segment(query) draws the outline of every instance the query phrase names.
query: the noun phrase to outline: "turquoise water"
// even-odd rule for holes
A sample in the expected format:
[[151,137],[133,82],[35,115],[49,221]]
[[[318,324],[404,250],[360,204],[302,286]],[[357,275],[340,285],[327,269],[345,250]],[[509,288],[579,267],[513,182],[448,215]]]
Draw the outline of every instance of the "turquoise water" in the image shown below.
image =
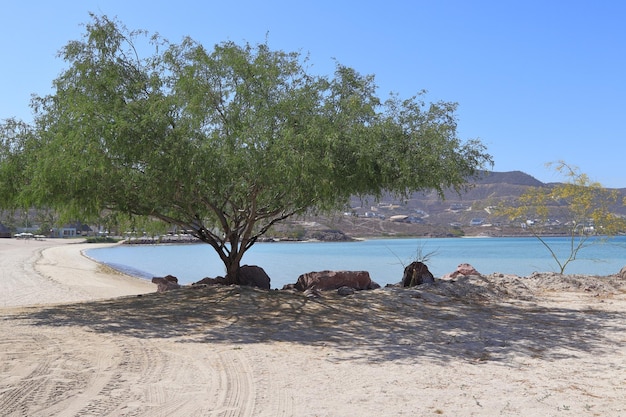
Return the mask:
[[[369,272],[373,280],[383,285],[401,281],[404,266],[409,264],[419,253],[430,254],[427,264],[434,276],[440,276],[453,271],[459,263],[471,263],[480,273],[487,274],[497,272],[526,276],[536,271],[541,272],[558,271],[557,265],[543,245],[536,238],[482,238],[440,239],[429,238],[425,239],[376,239],[363,241],[335,243],[325,242],[293,242],[257,243],[244,256],[242,264],[261,265],[271,278],[272,288],[280,288],[287,283],[295,283],[299,275],[307,272],[326,270],[365,270]],[[114,247],[87,250],[87,255],[114,268],[133,275],[149,279],[155,276],[175,275],[183,285],[208,277],[224,275],[224,267],[216,253],[208,244],[182,244],[178,245],[119,245]],[[617,273],[626,263],[626,237],[617,237],[607,243],[603,242],[586,247],[579,254],[579,259],[568,266],[566,273],[607,275]],[[546,238],[552,248],[565,257],[569,252],[570,239],[565,238]]]

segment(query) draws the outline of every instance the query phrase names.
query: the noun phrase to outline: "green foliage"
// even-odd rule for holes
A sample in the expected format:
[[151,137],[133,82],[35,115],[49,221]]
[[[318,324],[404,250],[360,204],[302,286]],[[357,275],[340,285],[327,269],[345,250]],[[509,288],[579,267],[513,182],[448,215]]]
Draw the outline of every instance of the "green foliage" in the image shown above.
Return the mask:
[[119,239],[113,238],[114,237],[102,236],[97,236],[95,237],[89,237],[85,239],[86,244],[87,243],[115,243],[119,242]]
[[[351,195],[381,195],[384,190],[402,196],[420,190],[458,188],[492,160],[478,140],[460,141],[456,135],[455,103],[424,103],[423,92],[404,101],[393,95],[383,103],[377,95],[373,76],[363,76],[353,69],[338,64],[333,77],[310,75],[305,60],[297,53],[270,50],[267,44],[254,45],[225,42],[210,50],[188,38],[174,45],[141,32],[131,32],[114,20],[94,15],[82,40],[69,42],[59,55],[70,65],[55,81],[52,96],[34,98],[35,124],[32,135],[26,135],[26,152],[10,152],[11,171],[20,171],[19,184],[0,187],[2,192],[19,189],[19,201],[58,208],[72,218],[98,217],[103,210],[153,218],[190,230],[217,251],[225,265],[228,278],[234,283],[242,255],[273,225],[296,214],[342,207]],[[27,158],[29,163],[18,169],[13,159]]]
[[23,186],[28,184],[28,180],[25,176],[25,171],[28,165],[33,160],[29,159],[29,153],[27,148],[32,142],[33,129],[25,123],[13,119],[9,119],[0,124],[0,208],[7,209],[12,209],[18,207],[25,207],[20,198],[20,192]]
[[298,226],[299,227],[295,227],[292,229],[287,231],[286,236],[287,238],[297,240],[303,240],[306,234],[306,230],[304,227]]
[[448,230],[448,234],[453,237],[461,237],[465,236],[465,235],[464,231],[460,228],[453,227]]
[[[549,187],[534,187],[522,195],[514,206],[500,207],[499,214],[506,216],[511,220],[518,221],[545,246],[558,266],[562,275],[570,263],[576,260],[580,251],[597,240],[588,240],[592,236],[599,236],[609,237],[626,230],[626,219],[612,212],[611,207],[619,203],[619,193],[615,190],[605,189],[601,184],[591,181],[587,175],[580,172],[578,168],[569,165],[563,161],[547,164],[553,166],[558,173],[564,176],[566,181]],[[558,226],[570,236],[570,250],[565,258],[560,258],[547,241],[543,238],[548,230],[556,226],[549,220],[558,218],[566,219],[564,223]]]

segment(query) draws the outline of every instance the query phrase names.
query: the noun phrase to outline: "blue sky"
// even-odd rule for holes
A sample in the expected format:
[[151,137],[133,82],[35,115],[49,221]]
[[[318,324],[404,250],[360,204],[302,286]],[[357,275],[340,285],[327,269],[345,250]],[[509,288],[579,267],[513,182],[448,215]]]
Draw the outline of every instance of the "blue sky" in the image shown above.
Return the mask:
[[425,88],[428,101],[458,101],[459,136],[464,139],[480,138],[494,157],[496,171],[522,170],[545,182],[561,180],[544,163],[559,160],[567,161],[607,187],[626,187],[625,152],[626,116],[626,1],[565,1],[426,1],[418,0],[293,2],[289,1],[173,1],[91,0],[50,2],[26,0],[0,6],[0,119],[15,117],[30,121],[29,96],[50,94],[51,83],[66,65],[55,53],[70,40],[79,39],[91,12],[117,18],[129,28],[157,32],[176,44],[187,35],[209,47],[223,41],[262,43],[267,39],[271,48],[308,53],[314,74],[333,74],[334,59],[363,73],[375,75],[381,98],[393,92],[407,98]]

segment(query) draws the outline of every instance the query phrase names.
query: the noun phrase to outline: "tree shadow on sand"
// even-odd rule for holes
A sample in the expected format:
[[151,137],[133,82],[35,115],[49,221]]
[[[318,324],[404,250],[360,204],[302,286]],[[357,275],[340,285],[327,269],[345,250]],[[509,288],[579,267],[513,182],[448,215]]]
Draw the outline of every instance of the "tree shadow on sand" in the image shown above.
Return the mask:
[[343,298],[331,292],[315,300],[286,291],[263,291],[245,287],[216,287],[189,289],[102,301],[32,308],[12,317],[39,326],[81,326],[96,332],[142,338],[169,338],[184,343],[223,343],[246,344],[270,342],[287,342],[307,345],[330,346],[345,351],[341,358],[374,361],[401,360],[419,356],[441,361],[460,359],[480,361],[498,361],[513,357],[532,357],[550,360],[575,357],[582,352],[602,353],[618,342],[610,339],[612,333],[626,331],[626,321],[622,313],[597,309],[549,308],[527,301],[493,302],[441,296],[416,289],[384,289],[362,292]]

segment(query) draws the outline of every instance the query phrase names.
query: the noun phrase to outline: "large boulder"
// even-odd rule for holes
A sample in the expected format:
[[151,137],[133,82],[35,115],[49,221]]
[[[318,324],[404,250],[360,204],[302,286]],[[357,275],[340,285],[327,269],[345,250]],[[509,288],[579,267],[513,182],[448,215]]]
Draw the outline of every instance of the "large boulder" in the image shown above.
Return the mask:
[[324,270],[326,271],[311,272],[300,275],[298,278],[294,288],[300,291],[305,291],[310,289],[314,289],[319,291],[336,290],[342,287],[348,287],[357,290],[363,290],[379,288],[377,284],[373,283],[370,277],[369,272],[365,271],[336,271]]
[[421,262],[416,261],[405,267],[402,282],[402,287],[412,287],[418,285],[429,283],[434,283],[434,278],[433,274],[429,271],[427,265]]
[[471,264],[467,263],[463,263],[458,265],[456,270],[443,276],[442,279],[453,279],[459,276],[482,276]]
[[626,279],[626,266],[625,266],[620,270],[619,275],[621,278]]
[[245,265],[240,267],[237,275],[240,285],[247,286],[255,287],[268,290],[270,289],[270,278],[265,271],[261,267],[252,265]]
[[[253,266],[245,265],[240,267],[238,274],[239,285],[255,287],[268,290],[270,289],[270,278],[262,268],[258,266]],[[215,278],[206,277],[192,284],[193,286],[212,285],[227,285],[227,278],[219,276]]]
[[163,292],[180,288],[177,278],[171,275],[168,275],[164,277],[153,277],[151,282],[157,284],[157,292]]

